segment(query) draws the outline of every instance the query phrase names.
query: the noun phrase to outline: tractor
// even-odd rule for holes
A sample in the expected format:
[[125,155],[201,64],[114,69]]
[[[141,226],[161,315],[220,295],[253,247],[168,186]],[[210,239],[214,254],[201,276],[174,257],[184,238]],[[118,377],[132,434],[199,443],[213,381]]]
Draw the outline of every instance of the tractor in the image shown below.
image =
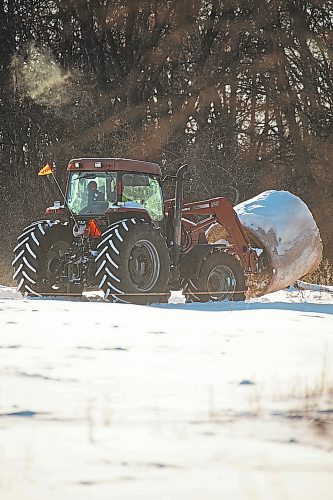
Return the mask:
[[[67,167],[67,180],[63,203],[58,201],[46,210],[46,216],[41,220],[34,222],[23,230],[14,249],[14,277],[19,291],[24,295],[81,295],[85,290],[101,289],[105,299],[113,302],[143,304],[168,302],[171,290],[182,290],[188,302],[244,300],[246,292],[246,274],[260,272],[257,253],[251,244],[230,202],[223,197],[188,203],[183,201],[183,188],[188,165],[181,166],[175,175],[162,178],[161,168],[157,163],[118,158],[81,158],[70,160]],[[206,229],[214,223],[222,224],[228,235],[228,240],[215,244],[208,244],[205,234]],[[161,187],[167,181],[175,181],[175,198],[164,201]]]

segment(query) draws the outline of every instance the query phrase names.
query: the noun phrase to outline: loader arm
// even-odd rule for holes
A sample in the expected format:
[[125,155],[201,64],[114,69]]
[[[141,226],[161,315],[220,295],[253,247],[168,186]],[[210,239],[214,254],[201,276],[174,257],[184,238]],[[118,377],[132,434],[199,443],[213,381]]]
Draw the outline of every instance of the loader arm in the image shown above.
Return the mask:
[[[210,226],[215,223],[221,224],[226,230],[228,234],[228,240],[232,247],[233,252],[238,255],[244,269],[254,272],[257,272],[257,255],[255,251],[251,246],[245,231],[242,226],[238,217],[230,202],[225,197],[219,197],[206,200],[182,204],[182,223],[191,236],[191,245],[190,249],[199,242],[199,236]],[[174,208],[174,199],[165,201],[165,208],[167,213]],[[195,224],[190,218],[192,216],[208,216],[206,218]]]

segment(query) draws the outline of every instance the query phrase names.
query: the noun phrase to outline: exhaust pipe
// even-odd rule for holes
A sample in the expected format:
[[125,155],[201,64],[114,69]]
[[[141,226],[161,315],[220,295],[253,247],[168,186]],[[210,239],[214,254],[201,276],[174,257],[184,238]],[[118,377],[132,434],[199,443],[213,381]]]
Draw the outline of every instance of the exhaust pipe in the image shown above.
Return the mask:
[[181,240],[182,218],[183,190],[184,177],[188,169],[188,165],[184,163],[178,170],[176,176],[175,201],[174,227],[174,236],[173,240],[174,244],[173,249],[173,265],[176,266],[178,265],[181,249]]

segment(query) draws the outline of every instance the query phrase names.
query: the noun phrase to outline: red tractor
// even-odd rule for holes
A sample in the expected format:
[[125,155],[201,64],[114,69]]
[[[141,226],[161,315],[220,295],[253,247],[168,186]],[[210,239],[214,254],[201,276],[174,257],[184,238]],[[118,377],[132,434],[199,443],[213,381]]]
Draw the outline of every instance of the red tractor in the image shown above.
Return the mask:
[[[183,186],[187,165],[181,166],[175,176],[168,176],[162,179],[159,164],[126,159],[104,158],[82,158],[69,161],[66,192],[63,206],[58,201],[46,211],[47,217],[26,227],[18,238],[13,263],[18,290],[23,294],[34,295],[80,294],[87,289],[100,288],[109,301],[143,304],[168,301],[170,290],[182,290],[188,301],[205,301],[244,300],[246,291],[245,272],[258,273],[257,254],[251,246],[235,212],[227,199],[217,198],[191,203],[183,203]],[[228,235],[228,242],[221,244],[208,244],[204,231],[215,222],[222,224]],[[174,180],[176,184],[175,197],[164,202],[161,186],[167,180]]]

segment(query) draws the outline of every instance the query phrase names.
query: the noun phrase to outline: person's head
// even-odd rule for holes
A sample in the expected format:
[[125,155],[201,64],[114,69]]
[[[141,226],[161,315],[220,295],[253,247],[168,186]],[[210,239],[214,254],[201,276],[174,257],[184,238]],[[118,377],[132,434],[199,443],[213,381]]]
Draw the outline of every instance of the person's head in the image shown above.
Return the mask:
[[97,185],[96,181],[90,181],[88,184],[88,191],[96,191],[97,189]]

